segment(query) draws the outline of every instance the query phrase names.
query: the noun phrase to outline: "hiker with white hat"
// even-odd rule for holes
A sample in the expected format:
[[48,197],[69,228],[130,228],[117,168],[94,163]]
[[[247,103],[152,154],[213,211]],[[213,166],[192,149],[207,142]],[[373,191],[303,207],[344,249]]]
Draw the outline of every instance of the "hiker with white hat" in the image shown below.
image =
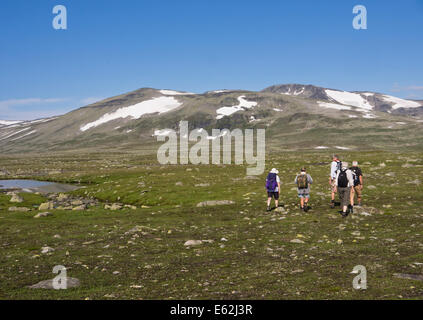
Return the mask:
[[280,179],[278,175],[279,171],[275,168],[272,168],[272,169],[267,176],[266,181],[266,188],[268,197],[267,202],[267,212],[271,211],[270,204],[273,197],[275,200],[275,207],[277,208],[279,204],[280,186]]
[[341,202],[341,206],[342,210],[340,212],[344,218],[349,214],[350,200],[351,189],[354,185],[353,173],[348,167],[348,162],[343,162],[340,170],[337,172],[335,182],[336,189],[339,195]]

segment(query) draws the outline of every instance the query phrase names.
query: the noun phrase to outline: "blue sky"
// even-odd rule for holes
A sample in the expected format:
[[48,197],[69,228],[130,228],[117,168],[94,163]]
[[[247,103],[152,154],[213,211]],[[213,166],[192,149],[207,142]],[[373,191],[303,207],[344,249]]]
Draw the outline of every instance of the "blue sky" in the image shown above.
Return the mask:
[[[0,5],[0,119],[30,119],[63,113],[96,100],[144,87],[165,88],[201,93],[208,90],[223,89],[237,89],[260,90],[273,84],[290,83],[311,84],[339,89],[377,91],[405,98],[423,98],[423,0],[386,1],[372,0],[272,1],[224,0],[158,1],[130,0],[115,1],[85,0],[1,0]],[[366,5],[368,13],[368,30],[353,30],[353,7],[358,4]],[[68,30],[54,30],[52,26],[53,15],[52,10],[55,5],[65,5],[67,9]]]

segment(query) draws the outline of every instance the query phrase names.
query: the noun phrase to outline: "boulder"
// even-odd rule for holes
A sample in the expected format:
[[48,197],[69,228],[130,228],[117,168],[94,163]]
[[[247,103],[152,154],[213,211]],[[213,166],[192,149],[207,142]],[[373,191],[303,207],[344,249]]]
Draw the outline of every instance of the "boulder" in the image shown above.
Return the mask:
[[50,253],[54,251],[54,249],[50,247],[46,246],[47,247],[42,247],[41,249],[41,253],[44,254]]
[[72,208],[73,211],[81,211],[86,209],[86,205],[83,204]]
[[184,245],[185,246],[197,246],[202,244],[204,242],[200,240],[189,240],[185,242]]
[[40,204],[39,208],[37,209],[41,211],[47,210],[51,210],[55,207],[54,206],[53,202],[48,202]]
[[52,215],[52,213],[48,212],[41,212],[34,216],[34,218],[46,217]]
[[67,200],[69,196],[67,194],[61,193],[60,193],[57,198],[57,201],[63,202],[63,201]]
[[80,200],[73,200],[72,202],[71,200],[71,205],[74,206],[79,206],[83,205],[83,202]]
[[289,242],[294,243],[301,244],[305,243],[305,242],[299,239],[294,239]]
[[104,207],[106,209],[114,211],[122,209],[122,205],[115,203],[111,205],[106,204]]
[[23,198],[21,197],[17,194],[13,194],[10,200],[10,202],[15,203],[21,203],[23,202]]
[[275,212],[282,213],[286,213],[286,210],[282,207],[277,207],[275,210]]
[[[47,280],[41,281],[31,286],[29,286],[29,288],[34,289],[55,289],[53,286],[53,279],[49,279],[51,280]],[[79,279],[75,278],[67,277],[62,280],[65,281],[66,281],[66,288],[71,288],[78,287],[80,286],[80,282]]]

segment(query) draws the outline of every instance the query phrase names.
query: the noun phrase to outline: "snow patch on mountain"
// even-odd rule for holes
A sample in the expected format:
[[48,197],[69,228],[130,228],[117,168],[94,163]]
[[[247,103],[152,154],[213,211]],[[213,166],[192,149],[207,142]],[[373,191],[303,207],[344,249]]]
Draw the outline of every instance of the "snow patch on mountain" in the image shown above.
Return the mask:
[[20,136],[10,140],[10,141],[14,141],[20,139],[21,139],[36,132],[37,132],[37,130],[33,130],[29,132],[24,134],[25,135]]
[[13,132],[8,131],[1,136],[0,139],[0,140],[4,140],[16,135],[29,129],[30,129],[30,127],[26,127],[26,128],[16,131],[11,131]]
[[245,100],[245,96],[242,96],[238,97],[239,104],[237,106],[227,107],[222,107],[216,110],[216,111],[218,115],[215,119],[221,119],[225,116],[228,116],[239,111],[243,111],[243,110],[252,108],[256,106],[257,106],[257,102]]
[[293,93],[289,87],[287,92],[282,92],[281,94],[287,95],[291,95],[296,96],[301,94],[304,93],[305,89],[305,87],[301,87],[303,88],[300,90],[295,90]]
[[421,103],[420,103],[413,101],[403,99],[387,95],[383,95],[382,98],[386,101],[394,104],[392,107],[392,109],[404,108],[414,108],[422,106]]
[[119,109],[114,112],[105,114],[97,120],[80,127],[80,131],[85,131],[103,124],[116,119],[130,117],[134,119],[137,119],[146,114],[157,113],[164,113],[172,110],[182,105],[180,102],[173,97],[160,97],[149,100],[139,103],[131,106],[125,107]]
[[337,102],[342,104],[356,107],[361,109],[368,110],[368,111],[373,110],[373,106],[364,98],[359,94],[358,93],[354,93],[343,91],[338,91],[326,89],[325,91],[328,97],[329,97]]
[[22,122],[24,121],[18,121],[4,120],[0,120],[0,125],[8,126],[10,125],[17,124]]

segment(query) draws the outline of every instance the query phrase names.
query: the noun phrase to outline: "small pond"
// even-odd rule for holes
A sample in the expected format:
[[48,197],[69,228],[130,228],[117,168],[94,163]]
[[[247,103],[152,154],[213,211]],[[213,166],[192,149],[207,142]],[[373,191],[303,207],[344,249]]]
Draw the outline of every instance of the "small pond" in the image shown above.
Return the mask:
[[72,191],[78,189],[78,187],[73,185],[42,181],[32,180],[17,179],[15,180],[0,180],[0,189],[22,189],[22,191],[29,192],[53,193],[58,192],[65,192]]

